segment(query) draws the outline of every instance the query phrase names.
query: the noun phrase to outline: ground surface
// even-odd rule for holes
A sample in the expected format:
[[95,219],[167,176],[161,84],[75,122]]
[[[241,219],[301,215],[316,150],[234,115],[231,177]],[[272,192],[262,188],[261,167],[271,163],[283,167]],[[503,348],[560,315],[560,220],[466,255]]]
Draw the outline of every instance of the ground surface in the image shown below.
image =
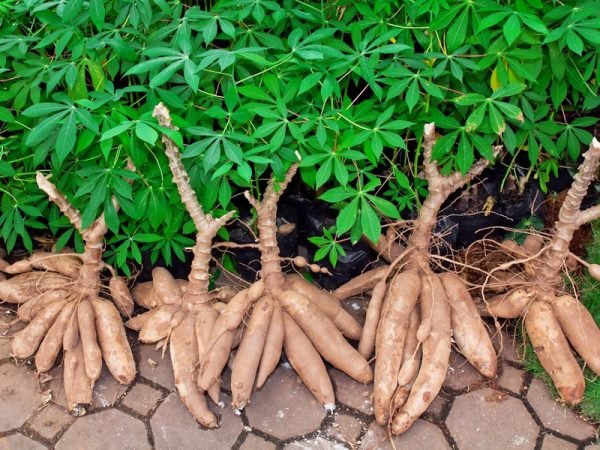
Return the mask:
[[[214,405],[223,422],[217,431],[204,430],[196,424],[175,393],[170,361],[150,346],[137,345],[135,351],[139,374],[132,386],[120,386],[105,372],[96,384],[94,404],[85,415],[77,418],[68,413],[61,385],[62,370],[58,368],[40,378],[34,372],[31,364],[16,365],[10,354],[10,339],[0,339],[0,449],[30,450],[48,448],[60,450],[87,449],[201,449],[205,450],[236,449],[284,449],[289,450],[312,449],[334,450],[353,449],[486,449],[600,450],[597,426],[584,422],[572,411],[555,402],[543,384],[522,371],[510,338],[506,335],[503,340],[501,375],[494,381],[485,381],[457,354],[453,354],[451,366],[442,392],[425,415],[405,434],[391,444],[384,429],[374,426],[370,400],[372,387],[356,383],[335,369],[329,370],[335,384],[338,403],[334,414],[326,414],[286,363],[279,367],[265,387],[254,395],[252,404],[238,417],[226,406],[221,409]],[[227,370],[224,376],[222,401],[229,404]],[[0,316],[5,323],[14,318],[8,310],[0,309]],[[354,311],[363,309],[353,303]]]

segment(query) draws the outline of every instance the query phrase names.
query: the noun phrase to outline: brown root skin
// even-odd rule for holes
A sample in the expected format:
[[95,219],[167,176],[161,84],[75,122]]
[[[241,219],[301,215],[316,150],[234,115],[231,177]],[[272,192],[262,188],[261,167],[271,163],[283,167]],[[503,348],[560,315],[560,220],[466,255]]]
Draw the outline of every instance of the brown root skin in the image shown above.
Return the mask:
[[556,298],[552,303],[553,310],[569,342],[586,363],[588,367],[598,375],[600,375],[600,330],[588,310],[576,299],[573,296],[567,295]]
[[266,338],[256,379],[256,387],[261,388],[264,384],[269,376],[276,368],[280,360],[283,347],[285,334],[283,314],[282,308],[278,302],[274,302],[273,312],[271,321]]
[[333,387],[324,364],[319,353],[308,338],[294,320],[285,312],[283,312],[283,318],[285,329],[284,349],[292,367],[319,402],[327,408],[333,408],[335,405],[335,400]]
[[269,324],[272,317],[274,300],[268,293],[256,302],[246,328],[244,337],[241,342],[234,359],[231,380],[232,406],[238,410],[244,408],[248,402],[253,388],[265,342],[269,329]]
[[351,297],[363,295],[374,288],[378,282],[384,278],[388,270],[388,266],[381,266],[368,271],[354,278],[336,289],[333,293],[338,299],[343,300]]
[[474,303],[472,298],[462,280],[452,273],[445,273],[440,276],[451,306],[451,325],[453,333],[453,338],[459,350],[471,364],[483,375],[489,378],[494,378],[497,373],[497,357],[491,339]]
[[451,332],[450,309],[443,286],[438,276],[428,275],[423,280],[421,299],[421,306],[433,304],[432,308],[422,308],[421,314],[423,318],[423,309],[432,310],[432,324],[430,333],[423,343],[422,348],[423,355],[420,369],[405,403],[399,411],[393,416],[391,424],[393,433],[398,434],[405,432],[428,407],[439,392],[445,380],[451,348]]
[[374,382],[374,395],[373,399],[376,422],[385,427],[390,417],[391,403],[398,382],[397,376],[402,363],[404,343],[409,326],[410,315],[416,304],[421,290],[421,283],[417,271],[408,271],[397,274],[392,281],[385,298],[376,338],[376,353],[377,363],[375,367]]
[[377,332],[377,328],[381,314],[384,298],[387,288],[386,280],[380,280],[375,286],[372,293],[367,310],[366,316],[358,348],[359,353],[366,359],[370,358],[373,353],[375,346]]
[[130,318],[133,315],[134,303],[128,287],[123,278],[119,277],[112,277],[109,282],[109,287],[111,298],[122,315]]
[[333,321],[340,331],[348,338],[354,340],[359,340],[362,332],[362,328],[355,318],[344,309],[337,298],[331,294],[322,290],[299,275],[290,275],[285,278],[291,283],[293,289],[306,297],[312,302]]
[[534,293],[528,291],[524,289],[517,289],[503,294],[500,294],[490,298],[486,302],[482,312],[484,315],[508,319],[521,317],[529,304],[532,302]]
[[274,292],[275,297],[284,308],[287,313],[293,318],[307,336],[324,359],[359,382],[368,383],[373,380],[373,374],[368,363],[343,337],[333,322],[305,297],[297,291],[286,290],[282,292]]
[[533,347],[542,365],[552,379],[562,399],[567,403],[576,404],[582,400],[585,387],[585,381],[581,369],[571,351],[566,338],[557,319],[554,314],[551,306],[544,301],[535,301],[529,308],[525,318],[525,326]]

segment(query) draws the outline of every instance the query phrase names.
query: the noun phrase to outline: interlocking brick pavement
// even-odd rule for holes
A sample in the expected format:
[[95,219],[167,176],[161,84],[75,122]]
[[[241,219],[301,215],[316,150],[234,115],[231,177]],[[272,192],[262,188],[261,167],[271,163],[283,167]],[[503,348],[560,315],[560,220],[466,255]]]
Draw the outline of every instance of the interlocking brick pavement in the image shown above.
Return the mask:
[[[230,408],[229,386],[223,382],[222,399],[227,406],[223,409],[209,402],[222,421],[219,430],[205,430],[194,421],[175,393],[168,351],[164,358],[152,346],[136,345],[134,351],[138,364],[138,375],[132,386],[121,386],[105,373],[99,381],[93,403],[82,417],[72,417],[65,408],[61,383],[62,367],[51,370],[52,380],[37,379],[30,363],[16,365],[5,344],[0,351],[0,449],[50,449],[71,450],[100,448],[108,450],[127,449],[278,450],[320,449],[324,450],[451,449],[525,449],[546,450],[575,448],[590,450],[600,449],[597,424],[589,424],[550,397],[545,386],[523,371],[509,336],[504,335],[500,376],[494,380],[482,380],[458,354],[452,355],[452,365],[441,393],[422,418],[406,433],[390,442],[386,429],[374,425],[371,404],[372,386],[356,383],[337,370],[330,369],[337,399],[336,412],[328,414],[317,403],[287,364],[282,364],[263,389],[253,395],[251,404],[237,416]],[[230,378],[228,368],[222,380]],[[7,312],[0,308],[0,317]]]

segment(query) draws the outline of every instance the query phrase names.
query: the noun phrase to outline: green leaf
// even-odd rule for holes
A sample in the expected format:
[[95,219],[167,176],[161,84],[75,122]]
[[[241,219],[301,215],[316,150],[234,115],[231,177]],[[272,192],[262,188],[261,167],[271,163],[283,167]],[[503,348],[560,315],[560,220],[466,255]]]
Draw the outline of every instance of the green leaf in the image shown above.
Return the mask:
[[447,32],[446,35],[446,39],[447,45],[449,52],[453,52],[461,46],[464,41],[466,34],[468,22],[468,18],[469,8],[465,8],[458,18],[454,20],[454,22]]
[[105,9],[104,0],[89,0],[89,13],[90,19],[96,28],[101,31],[103,27],[105,18]]
[[23,115],[30,117],[40,117],[47,116],[56,112],[66,110],[70,107],[68,105],[57,103],[39,103],[29,107],[23,111]]
[[63,111],[59,113],[49,117],[45,119],[33,128],[27,137],[26,142],[26,146],[32,146],[38,144],[43,141],[48,139],[53,131],[58,125],[60,121],[67,113],[67,111]]
[[0,106],[0,121],[7,123],[11,123],[15,120],[10,110],[4,107]]
[[520,20],[517,14],[515,13],[508,18],[503,27],[503,33],[509,45],[511,45],[520,35],[522,30]]
[[361,203],[360,221],[363,233],[366,237],[372,241],[377,242],[379,239],[381,232],[381,225],[378,217],[374,209],[369,205],[367,201],[363,199]]
[[155,145],[156,141],[158,137],[158,132],[153,128],[144,122],[138,121],[135,127],[135,133],[138,138],[146,142],[151,145]]
[[183,65],[183,61],[180,60],[175,62],[168,66],[156,75],[150,79],[149,85],[153,89],[162,85],[169,81],[173,76],[181,67]]
[[345,188],[341,187],[337,187],[327,191],[318,197],[320,199],[326,201],[330,203],[337,203],[348,199],[356,195],[356,191],[352,189]]
[[65,160],[66,156],[71,153],[74,147],[76,139],[76,121],[74,112],[72,112],[66,117],[62,126],[59,131],[55,145],[58,159],[61,163]]
[[366,196],[382,214],[392,219],[400,219],[400,215],[395,205],[389,201],[380,197],[375,196],[368,193]]
[[493,131],[498,135],[502,135],[505,129],[505,122],[500,112],[494,105],[490,104],[489,108],[490,116],[490,123]]
[[338,234],[343,234],[352,228],[357,219],[358,207],[358,202],[360,198],[356,197],[347,205],[343,208],[338,215],[336,222],[336,226]]
[[473,149],[470,142],[463,133],[458,145],[456,157],[456,163],[458,168],[463,175],[467,173],[472,166],[474,161],[474,154]]
[[406,94],[406,102],[410,112],[412,112],[412,110],[419,100],[420,94],[418,82],[416,78],[410,85]]
[[134,122],[126,121],[102,133],[101,137],[101,141],[107,140],[119,135],[129,129],[134,125]]
[[583,51],[584,47],[583,41],[581,39],[572,29],[568,29],[566,33],[566,42],[568,47],[576,54],[581,55]]
[[467,119],[465,127],[467,132],[472,132],[476,130],[482,123],[485,116],[485,112],[487,111],[487,103],[484,103],[479,106],[471,113]]

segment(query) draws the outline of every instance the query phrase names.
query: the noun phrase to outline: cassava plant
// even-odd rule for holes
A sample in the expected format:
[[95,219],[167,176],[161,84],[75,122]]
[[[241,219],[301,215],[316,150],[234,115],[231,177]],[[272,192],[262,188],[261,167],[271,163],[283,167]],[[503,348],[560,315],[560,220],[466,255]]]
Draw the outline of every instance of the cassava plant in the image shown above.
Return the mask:
[[[83,229],[81,215],[61,192],[43,174],[37,173],[37,184],[59,208],[81,235],[85,244],[83,254],[67,253],[37,252],[28,258],[5,267],[4,271],[15,276],[0,283],[0,299],[18,305],[17,318],[28,324],[13,336],[12,353],[17,359],[26,359],[35,355],[35,364],[38,372],[46,372],[53,367],[62,347],[63,353],[64,386],[69,409],[84,413],[81,407],[92,402],[92,393],[95,382],[100,377],[103,360],[113,377],[121,384],[130,384],[136,375],[135,364],[119,311],[126,316],[133,312],[133,302],[126,284],[102,259],[105,234],[107,230],[104,213],[87,228]],[[107,268],[112,275],[107,287],[102,283],[101,272]],[[115,303],[99,296],[105,289]],[[119,209],[115,201],[114,208]]]
[[[581,368],[570,347],[572,347],[592,371],[600,376],[600,331],[589,311],[573,296],[573,283],[565,283],[564,275],[579,261],[588,267],[592,276],[600,278],[600,272],[597,265],[589,265],[571,253],[569,247],[575,231],[583,225],[600,217],[600,205],[581,210],[581,205],[590,184],[596,178],[600,161],[600,143],[593,139],[576,174],[562,206],[552,234],[548,239],[538,234],[528,237],[522,246],[509,239],[498,245],[495,252],[504,254],[507,261],[494,267],[488,267],[489,271],[481,284],[481,289],[488,294],[497,294],[486,298],[482,309],[485,314],[501,318],[523,318],[526,332],[542,365],[551,378],[562,399],[571,404],[578,404],[584,396],[585,380]],[[488,261],[495,259],[485,255]],[[478,262],[470,260],[470,265]]]
[[[278,365],[283,348],[290,363],[305,384],[324,407],[330,409],[335,407],[334,391],[322,358],[361,383],[372,382],[373,373],[368,363],[343,337],[358,340],[361,334],[361,328],[357,321],[342,307],[338,299],[313,285],[299,275],[283,275],[276,235],[276,216],[278,200],[296,172],[297,165],[293,164],[280,184],[272,175],[260,201],[246,191],[245,196],[257,212],[258,246],[261,256],[260,280],[231,299],[216,321],[210,337],[206,352],[201,359],[198,380],[200,389],[209,390],[217,382],[224,367],[228,360],[237,328],[243,326],[243,335],[233,362],[231,380],[232,406],[238,410],[244,408],[248,403],[254,387],[260,388]],[[295,257],[292,262],[298,267],[306,267],[308,262],[302,257]],[[308,267],[313,271],[321,271],[318,265],[312,264]]]
[[[429,185],[429,193],[422,205],[405,248],[387,238],[381,237],[378,247],[391,264],[369,273],[377,281],[368,283],[373,289],[359,346],[359,353],[368,359],[375,350],[374,399],[374,410],[377,423],[384,426],[389,425],[393,434],[404,433],[433,401],[441,388],[447,372],[452,337],[460,351],[479,372],[490,378],[495,377],[497,366],[496,355],[490,338],[465,284],[452,273],[435,274],[430,267],[430,249],[433,230],[439,210],[448,197],[482,172],[490,161],[480,160],[464,175],[458,172],[443,177],[432,159],[432,149],[436,141],[434,124],[427,124],[424,129],[424,172]],[[355,285],[364,283],[364,276],[340,287],[336,292],[338,296],[353,295],[366,288]]]
[[[176,386],[182,400],[197,421],[208,428],[218,427],[217,417],[208,407],[203,390],[199,389],[196,382],[196,371],[201,357],[209,346],[208,338],[219,314],[218,306],[213,303],[220,299],[230,301],[230,294],[220,298],[218,294],[228,294],[229,290],[209,292],[211,252],[213,239],[219,230],[233,215],[234,211],[227,213],[218,219],[204,212],[189,182],[189,178],[182,164],[177,146],[166,134],[162,139],[173,176],[173,180],[197,230],[195,244],[192,249],[194,254],[188,281],[175,280],[167,270],[159,267],[153,270],[153,281],[138,285],[133,292],[135,301],[151,310],[131,319],[126,325],[139,331],[139,339],[147,344],[161,342],[163,347],[169,345]],[[157,118],[160,125],[167,129],[174,129],[168,109],[161,103],[154,108],[153,116]],[[215,403],[219,403],[220,383],[214,383],[206,390]],[[239,295],[247,296],[247,291],[243,291]]]

